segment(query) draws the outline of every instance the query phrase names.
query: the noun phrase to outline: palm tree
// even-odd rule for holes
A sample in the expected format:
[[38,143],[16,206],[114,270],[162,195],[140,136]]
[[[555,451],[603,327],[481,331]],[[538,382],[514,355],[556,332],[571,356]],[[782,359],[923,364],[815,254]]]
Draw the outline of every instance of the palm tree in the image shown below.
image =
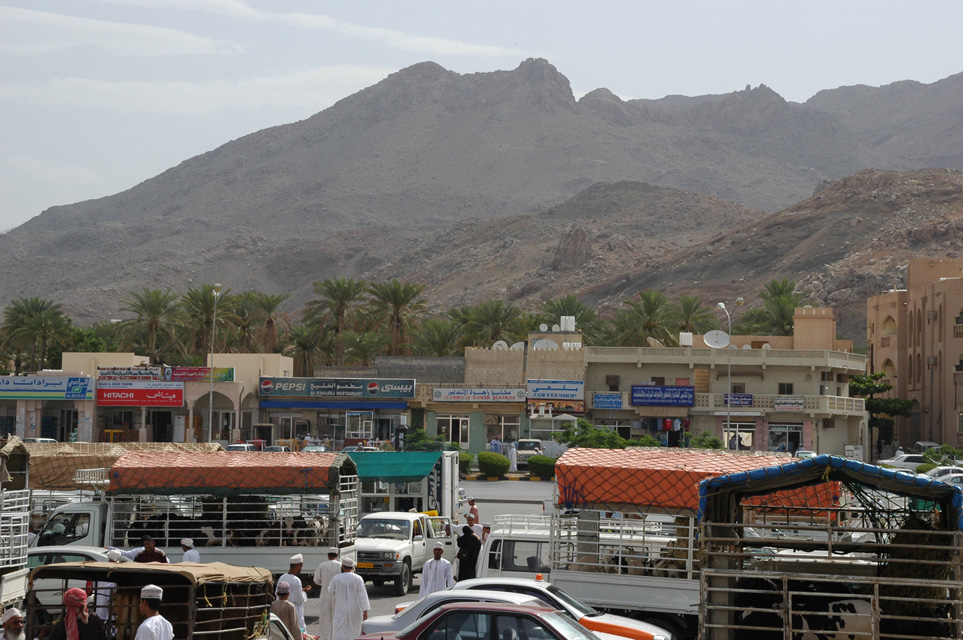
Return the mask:
[[346,331],[337,336],[337,340],[345,346],[345,363],[354,366],[372,366],[375,357],[382,354],[389,342],[389,338],[384,334],[376,332],[370,332],[359,333],[352,331]]
[[561,298],[544,302],[542,306],[543,312],[556,322],[563,316],[574,316],[577,330],[582,333],[583,343],[587,345],[597,344],[597,339],[601,327],[596,310],[580,302],[574,295],[570,294]]
[[281,313],[277,308],[291,296],[287,294],[272,295],[257,291],[253,291],[248,294],[254,307],[262,321],[258,337],[258,342],[263,353],[273,353],[277,347],[280,331],[290,325],[290,321],[286,314]]
[[663,292],[654,290],[646,290],[639,293],[640,302],[630,300],[623,302],[629,308],[620,310],[616,316],[615,323],[617,342],[619,346],[646,346],[648,337],[668,344],[673,344],[674,340],[668,328],[668,298]]
[[703,306],[702,300],[697,296],[681,296],[676,303],[669,304],[668,317],[672,329],[681,332],[689,332],[697,334],[702,334],[717,327],[718,323],[709,308]]
[[[367,291],[367,285],[364,281],[341,277],[312,283],[313,291],[320,298],[307,302],[304,311],[304,318],[307,323],[320,326],[332,321],[335,336],[346,330],[349,313]],[[340,366],[343,362],[343,347],[342,343],[336,343],[335,365]]]
[[[237,319],[236,310],[238,299],[229,289],[223,290],[215,300],[214,285],[205,284],[199,289],[190,286],[187,292],[183,294],[178,302],[178,325],[181,331],[181,340],[185,354],[201,357],[213,350],[211,343],[215,304],[217,309],[217,318],[218,326],[226,330],[232,330]],[[221,339],[226,343],[226,335],[222,330]]]
[[321,356],[322,333],[316,327],[305,325],[298,325],[291,328],[287,333],[285,339],[286,343],[282,351],[283,354],[294,358],[294,375],[298,377],[310,377],[314,375],[314,368],[319,363]]
[[392,280],[386,283],[370,283],[368,289],[373,298],[371,306],[372,312],[384,322],[390,333],[388,355],[402,355],[410,349],[410,332],[419,315],[426,309],[425,303],[417,299],[424,293],[424,286]]
[[50,346],[67,344],[72,335],[72,321],[65,316],[59,303],[35,297],[14,299],[4,311],[4,319],[2,345],[4,349],[29,350],[29,370],[37,370],[47,366],[47,351]]
[[122,302],[121,309],[133,313],[135,317],[120,323],[123,348],[132,348],[136,345],[142,345],[151,363],[159,363],[157,344],[159,339],[164,334],[170,335],[171,325],[177,309],[176,302],[177,296],[169,290],[150,289],[145,286],[141,293],[133,293]]
[[521,337],[525,334],[521,311],[512,303],[506,303],[501,300],[487,300],[470,309],[468,316],[467,331],[476,345],[491,346],[495,341],[504,340],[510,343]]
[[422,321],[412,335],[413,355],[429,357],[446,357],[463,355],[464,349],[462,342],[464,336],[461,324],[450,318],[429,318]]
[[806,296],[795,291],[795,283],[789,279],[778,280],[774,279],[765,285],[759,296],[763,301],[763,307],[749,310],[743,316],[740,331],[747,334],[788,336],[793,334],[794,328],[794,310],[804,303]]

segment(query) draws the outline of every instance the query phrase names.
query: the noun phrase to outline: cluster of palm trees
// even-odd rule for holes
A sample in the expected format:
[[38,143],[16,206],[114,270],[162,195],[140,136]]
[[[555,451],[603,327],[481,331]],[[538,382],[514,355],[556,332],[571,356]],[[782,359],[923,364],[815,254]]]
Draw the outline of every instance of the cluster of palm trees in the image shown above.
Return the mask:
[[[234,293],[229,289],[217,293],[211,284],[189,289],[184,293],[145,288],[121,302],[128,319],[77,328],[58,303],[40,298],[15,298],[4,310],[0,338],[0,373],[33,371],[58,366],[62,351],[131,351],[148,356],[151,362],[175,365],[202,365],[209,352],[283,353],[294,358],[296,376],[311,376],[316,365],[370,365],[378,355],[461,356],[466,346],[490,346],[499,339],[510,343],[521,340],[544,323],[555,324],[561,316],[574,316],[585,345],[646,346],[650,337],[670,346],[677,343],[678,332],[704,333],[719,326],[716,310],[696,296],[682,296],[673,302],[662,291],[646,290],[626,302],[612,318],[605,319],[571,295],[544,302],[535,311],[525,311],[511,302],[492,300],[453,309],[441,315],[429,314],[423,286],[399,281],[371,282],[341,277],[312,283],[315,297],[302,308],[298,323],[280,308],[289,295],[272,295],[257,291]],[[804,301],[791,280],[772,280],[759,295],[763,305],[747,311],[733,332],[761,335],[791,335],[793,310]]]

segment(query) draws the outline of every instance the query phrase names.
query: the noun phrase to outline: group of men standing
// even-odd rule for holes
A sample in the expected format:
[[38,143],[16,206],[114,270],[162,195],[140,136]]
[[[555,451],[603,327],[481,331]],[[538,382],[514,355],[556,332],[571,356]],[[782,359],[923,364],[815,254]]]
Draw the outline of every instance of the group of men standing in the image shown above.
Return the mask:
[[311,586],[302,586],[299,575],[303,567],[303,554],[298,554],[290,558],[289,572],[279,578],[276,593],[278,600],[273,603],[271,611],[280,617],[294,637],[306,640],[352,640],[362,634],[362,623],[367,618],[370,605],[363,579],[354,572],[354,560],[348,557],[340,559],[337,549],[328,551],[328,560],[319,565],[313,577],[320,589],[319,636],[308,635],[304,615],[304,608]]

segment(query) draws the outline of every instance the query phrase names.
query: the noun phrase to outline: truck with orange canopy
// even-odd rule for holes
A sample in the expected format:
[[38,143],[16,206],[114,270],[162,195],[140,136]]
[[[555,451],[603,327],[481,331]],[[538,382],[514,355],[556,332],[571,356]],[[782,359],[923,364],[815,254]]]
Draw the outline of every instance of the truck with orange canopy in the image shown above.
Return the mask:
[[[551,516],[541,523],[497,522],[483,549],[482,576],[541,576],[594,608],[640,619],[671,631],[679,638],[693,637],[697,631],[700,595],[698,524],[699,484],[707,478],[794,461],[788,454],[665,448],[643,448],[622,450],[571,448],[556,462],[556,495]],[[745,512],[752,519],[762,510],[769,516],[778,512],[790,530],[795,504],[824,504],[826,517],[839,502],[838,487],[827,484],[771,495]]]
[[108,469],[78,471],[78,482],[98,489],[98,498],[92,502],[70,503],[54,510],[33,543],[37,546],[72,544],[137,549],[146,535],[175,563],[182,558],[181,539],[191,538],[203,562],[219,562],[241,566],[259,565],[279,576],[287,571],[290,557],[301,552],[306,566],[318,566],[332,547],[353,556],[358,515],[359,487],[356,468],[349,456],[339,453],[286,453],[256,454],[220,452],[127,452]]

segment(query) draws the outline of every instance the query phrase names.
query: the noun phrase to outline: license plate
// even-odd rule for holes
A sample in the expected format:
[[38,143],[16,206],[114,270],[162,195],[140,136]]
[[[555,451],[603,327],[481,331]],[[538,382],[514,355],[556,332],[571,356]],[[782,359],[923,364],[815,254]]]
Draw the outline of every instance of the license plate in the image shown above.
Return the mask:
[[371,563],[363,562],[359,562],[357,563],[356,564],[357,568],[362,569],[373,569],[375,564]]

